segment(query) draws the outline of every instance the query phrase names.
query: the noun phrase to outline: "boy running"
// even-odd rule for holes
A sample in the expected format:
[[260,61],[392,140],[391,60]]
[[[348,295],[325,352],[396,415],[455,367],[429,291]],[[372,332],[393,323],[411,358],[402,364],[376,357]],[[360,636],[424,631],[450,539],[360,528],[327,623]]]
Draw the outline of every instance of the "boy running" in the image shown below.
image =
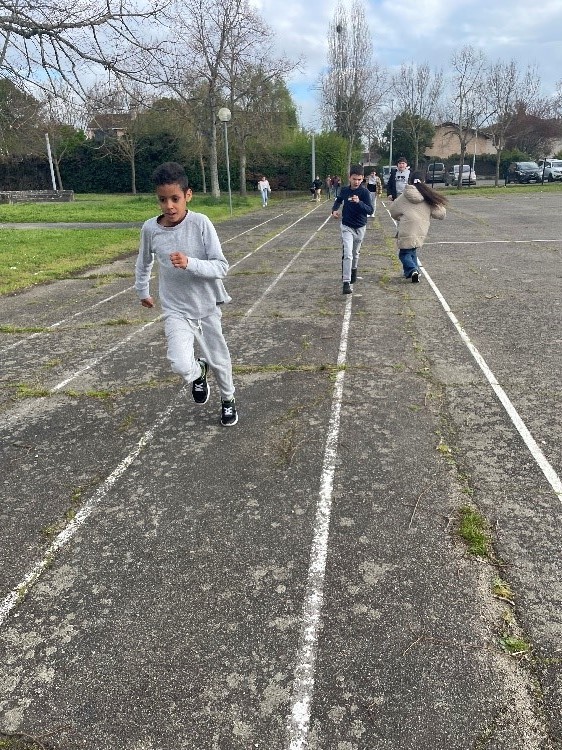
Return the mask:
[[[188,210],[187,205],[193,197],[184,168],[175,162],[168,162],[158,167],[152,176],[162,214],[145,222],[142,228],[140,245],[137,259],[135,288],[143,306],[152,308],[155,302],[149,293],[149,282],[154,261],[158,261],[159,295],[165,321],[165,332],[168,344],[167,356],[171,363],[171,369],[192,384],[192,397],[197,404],[204,404],[209,400],[210,390],[207,377],[209,367],[213,370],[221,395],[221,425],[234,426],[238,420],[234,396],[231,359],[222,331],[220,305],[230,301],[222,281],[228,270],[228,263],[223,254],[215,228],[205,215]],[[197,360],[194,355],[195,338],[201,348],[203,357]]]
[[342,255],[342,272],[343,294],[351,294],[353,290],[351,286],[357,279],[357,273],[361,244],[365,235],[367,220],[373,209],[369,192],[362,184],[364,178],[362,165],[353,165],[350,169],[349,186],[342,188],[333,205],[331,215],[336,218],[340,217],[338,210],[339,206],[343,204],[341,219]]

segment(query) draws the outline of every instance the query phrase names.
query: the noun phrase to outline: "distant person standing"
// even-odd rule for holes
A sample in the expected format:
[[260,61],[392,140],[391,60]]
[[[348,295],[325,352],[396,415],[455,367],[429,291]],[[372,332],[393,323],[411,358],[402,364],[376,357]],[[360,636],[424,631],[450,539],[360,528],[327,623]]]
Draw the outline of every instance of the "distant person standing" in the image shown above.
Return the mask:
[[318,175],[317,175],[315,179],[312,184],[312,186],[314,190],[314,198],[318,203],[321,199],[321,192],[323,184]]
[[332,181],[333,193],[333,197],[336,198],[338,197],[340,189],[341,189],[341,178],[338,176],[333,176]]
[[343,204],[341,216],[342,260],[342,270],[343,294],[351,294],[353,290],[351,286],[357,279],[357,273],[361,244],[365,235],[367,221],[367,217],[371,214],[372,206],[369,192],[362,184],[364,178],[362,165],[355,165],[350,168],[349,186],[342,188],[332,207],[332,217],[340,218],[339,206]]
[[405,187],[408,183],[410,171],[406,158],[401,156],[397,161],[397,169],[391,171],[387,186],[387,196],[392,200],[396,200],[397,197],[403,193]]
[[399,252],[399,256],[403,269],[403,275],[414,283],[419,283],[419,268],[417,256],[417,250],[423,245],[429,229],[431,218],[442,219],[446,216],[446,198],[423,181],[421,173],[417,172],[412,175],[411,184],[406,185],[404,191],[392,203],[389,210],[391,215],[398,223],[397,241]]
[[258,183],[258,189],[261,193],[262,199],[262,207],[266,207],[268,204],[268,198],[271,191],[270,185],[266,177],[262,176],[261,180]]
[[366,185],[368,191],[369,191],[373,208],[372,213],[373,217],[375,215],[376,207],[377,197],[382,195],[382,183],[380,179],[375,170],[372,170],[370,174],[367,176]]
[[332,192],[332,177],[328,174],[325,181],[326,191],[328,198],[331,198]]

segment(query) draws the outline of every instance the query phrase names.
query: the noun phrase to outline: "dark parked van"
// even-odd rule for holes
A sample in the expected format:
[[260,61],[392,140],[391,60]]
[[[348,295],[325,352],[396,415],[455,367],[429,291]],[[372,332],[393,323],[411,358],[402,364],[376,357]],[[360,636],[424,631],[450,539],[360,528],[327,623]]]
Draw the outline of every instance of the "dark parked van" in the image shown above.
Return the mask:
[[428,165],[426,176],[426,183],[442,182],[446,182],[446,168],[444,163],[440,162],[433,162]]

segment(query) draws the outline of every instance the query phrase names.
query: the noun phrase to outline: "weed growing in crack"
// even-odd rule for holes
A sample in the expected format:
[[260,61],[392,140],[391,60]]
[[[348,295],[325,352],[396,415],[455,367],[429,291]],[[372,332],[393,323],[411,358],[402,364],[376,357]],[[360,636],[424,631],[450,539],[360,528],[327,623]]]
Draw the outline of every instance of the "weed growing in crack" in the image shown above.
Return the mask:
[[491,542],[489,528],[485,518],[471,506],[465,505],[460,508],[460,520],[458,530],[460,537],[466,542],[469,552],[474,555],[486,558],[491,557]]

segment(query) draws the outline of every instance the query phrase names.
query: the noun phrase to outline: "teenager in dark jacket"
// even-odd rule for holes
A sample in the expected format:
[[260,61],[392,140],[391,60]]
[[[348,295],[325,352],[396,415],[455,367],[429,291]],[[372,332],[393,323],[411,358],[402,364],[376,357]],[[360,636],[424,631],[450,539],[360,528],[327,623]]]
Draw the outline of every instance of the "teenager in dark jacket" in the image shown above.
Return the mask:
[[341,189],[332,207],[332,217],[340,218],[339,206],[343,204],[341,216],[342,260],[342,272],[343,294],[352,294],[351,286],[357,279],[357,273],[361,244],[365,235],[367,220],[373,209],[369,192],[362,184],[364,178],[362,165],[355,165],[350,168],[349,185]]

